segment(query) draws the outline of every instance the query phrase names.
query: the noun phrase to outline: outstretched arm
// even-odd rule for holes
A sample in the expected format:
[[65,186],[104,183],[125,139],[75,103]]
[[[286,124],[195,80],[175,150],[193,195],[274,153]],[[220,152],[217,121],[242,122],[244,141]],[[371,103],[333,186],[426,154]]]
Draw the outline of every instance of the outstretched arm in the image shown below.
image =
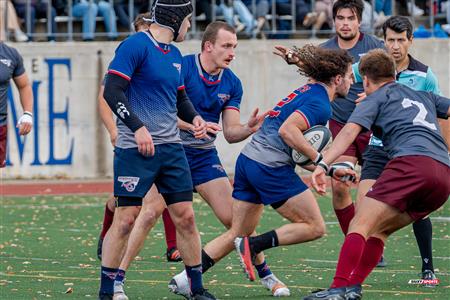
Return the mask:
[[222,114],[222,117],[224,136],[228,143],[236,143],[244,140],[259,129],[268,113],[268,111],[258,115],[259,110],[257,107],[252,113],[247,123],[242,125],[240,122],[240,111],[233,109],[225,109]]

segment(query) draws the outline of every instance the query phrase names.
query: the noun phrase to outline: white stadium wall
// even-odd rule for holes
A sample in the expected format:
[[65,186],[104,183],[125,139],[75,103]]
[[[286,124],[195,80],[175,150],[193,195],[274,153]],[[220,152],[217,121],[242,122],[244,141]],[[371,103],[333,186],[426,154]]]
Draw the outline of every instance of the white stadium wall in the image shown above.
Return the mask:
[[[14,124],[22,112],[17,91],[13,85],[9,100],[8,147],[8,166],[0,172],[3,178],[45,178],[58,177],[81,178],[98,178],[112,175],[112,158],[113,154],[106,130],[102,126],[98,115],[97,102],[98,86],[117,45],[111,42],[96,43],[37,43],[13,44],[23,56],[25,66],[33,86],[35,106],[34,112],[35,124],[32,132],[24,139],[18,137]],[[295,67],[286,65],[281,59],[272,54],[273,45],[279,44],[300,46],[306,43],[317,43],[321,41],[301,40],[282,40],[278,41],[240,41],[237,51],[237,57],[232,66],[233,71],[240,77],[244,88],[244,96],[241,107],[242,121],[246,121],[251,111],[257,107],[263,110],[271,108],[280,99],[305,82],[296,71]],[[439,81],[443,95],[450,96],[450,42],[446,40],[415,40],[412,53],[418,59],[431,66]],[[228,145],[220,135],[217,144],[225,169],[233,174],[234,162],[244,143]],[[200,41],[189,41],[179,45],[184,54],[199,52]]]

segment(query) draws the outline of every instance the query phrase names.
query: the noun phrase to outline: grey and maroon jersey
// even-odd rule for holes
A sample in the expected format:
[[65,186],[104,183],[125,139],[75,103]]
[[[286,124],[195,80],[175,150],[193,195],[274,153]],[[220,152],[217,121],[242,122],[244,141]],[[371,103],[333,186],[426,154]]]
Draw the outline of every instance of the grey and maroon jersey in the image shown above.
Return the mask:
[[0,126],[7,124],[7,92],[9,85],[10,79],[21,75],[25,73],[25,70],[23,64],[23,60],[17,50],[13,48],[8,46],[2,42],[0,42]]
[[[331,105],[332,107],[332,119],[338,122],[345,124],[355,108],[355,100],[359,97],[356,95],[363,92],[363,87],[362,82],[352,84],[347,97],[339,97],[334,100]],[[385,49],[382,41],[373,36],[361,33],[358,41],[354,47],[347,50],[348,52],[353,58],[354,63],[358,62],[362,56],[371,50],[381,48]],[[327,49],[340,49],[338,42],[337,36],[320,45],[320,46]]]
[[450,106],[450,99],[435,94],[430,92],[416,91],[400,83],[393,82],[385,85],[370,95],[356,107],[354,111],[348,120],[348,123],[355,123],[360,125],[367,129],[371,129],[376,136],[381,138],[385,149],[391,158],[410,155],[418,155],[427,156],[450,166],[449,156],[447,150],[447,146],[441,134],[437,118],[447,118],[447,113]]

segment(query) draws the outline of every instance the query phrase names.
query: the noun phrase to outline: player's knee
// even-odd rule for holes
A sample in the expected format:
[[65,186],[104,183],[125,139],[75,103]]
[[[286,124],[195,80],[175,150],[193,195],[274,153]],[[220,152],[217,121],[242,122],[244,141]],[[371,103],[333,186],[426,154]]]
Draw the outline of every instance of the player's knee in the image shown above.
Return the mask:
[[129,235],[134,225],[135,219],[136,218],[132,215],[128,215],[130,216],[123,216],[117,221],[116,226],[117,231],[120,236],[125,236]]
[[350,196],[350,194],[347,186],[346,186],[341,183],[337,183],[333,185],[332,193],[333,195],[333,201],[338,203],[346,201]]
[[142,222],[141,225],[147,228],[150,227],[152,227],[156,222],[159,216],[157,212],[154,210],[147,210],[143,212],[140,212],[144,215],[140,218],[142,218]]
[[196,231],[195,218],[193,210],[189,210],[191,211],[186,211],[181,214],[174,222],[176,226],[180,231],[192,233]]
[[318,239],[322,237],[326,234],[326,226],[324,221],[322,220],[321,222],[317,222],[317,223],[314,227],[314,231],[313,236],[314,234],[314,239]]

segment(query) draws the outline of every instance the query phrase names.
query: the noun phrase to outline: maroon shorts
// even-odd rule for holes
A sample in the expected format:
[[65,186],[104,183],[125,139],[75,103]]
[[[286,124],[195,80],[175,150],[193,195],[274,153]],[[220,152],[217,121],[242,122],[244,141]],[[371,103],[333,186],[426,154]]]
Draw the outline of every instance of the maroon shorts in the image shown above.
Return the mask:
[[[366,131],[368,132],[361,133],[357,136],[355,140],[347,149],[342,155],[350,156],[357,158],[359,164],[362,165],[363,161],[363,154],[369,142],[371,131]],[[330,118],[329,123],[329,128],[331,132],[334,140],[338,134],[345,125]]]
[[7,132],[7,126],[5,125],[1,126],[0,127],[0,168],[2,168],[5,166],[6,154],[6,150]]
[[410,155],[392,159],[386,166],[380,177],[373,186],[366,196],[387,204],[409,214],[415,220],[419,220],[436,210],[446,202],[450,194],[450,167],[427,156]]

